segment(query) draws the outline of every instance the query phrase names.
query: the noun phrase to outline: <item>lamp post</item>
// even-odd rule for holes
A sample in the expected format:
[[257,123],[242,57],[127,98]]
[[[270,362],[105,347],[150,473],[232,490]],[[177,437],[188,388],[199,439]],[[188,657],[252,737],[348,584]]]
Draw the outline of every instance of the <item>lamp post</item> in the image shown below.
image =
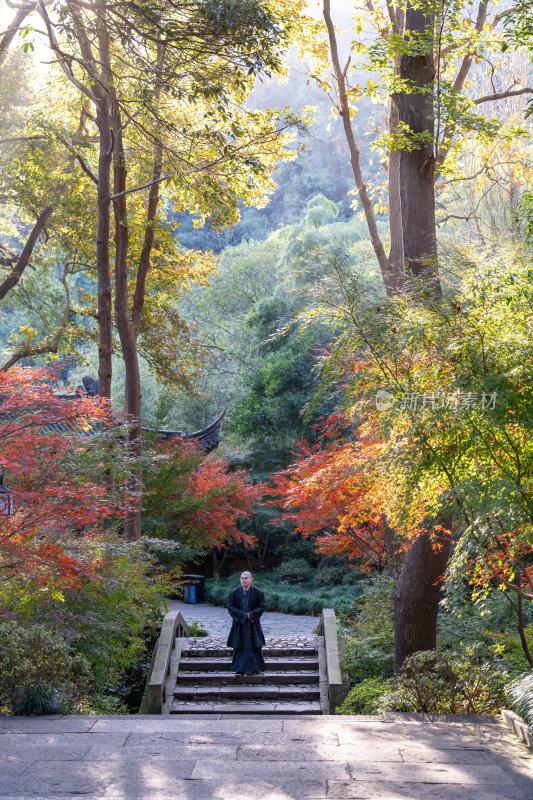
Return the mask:
[[8,516],[14,514],[14,493],[11,489],[4,485],[4,469],[0,473],[0,516]]

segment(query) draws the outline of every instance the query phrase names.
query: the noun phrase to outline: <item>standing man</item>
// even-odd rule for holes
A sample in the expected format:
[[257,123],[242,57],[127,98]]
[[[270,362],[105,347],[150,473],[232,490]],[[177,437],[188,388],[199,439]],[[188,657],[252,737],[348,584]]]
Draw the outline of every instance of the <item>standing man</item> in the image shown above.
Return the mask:
[[245,571],[240,576],[240,586],[230,591],[228,599],[228,610],[233,620],[232,627],[226,645],[234,649],[231,670],[239,675],[246,674],[256,674],[264,670],[264,661],[262,653],[262,646],[266,643],[260,623],[260,618],[265,609],[265,600],[263,592],[252,585],[253,578],[250,572]]

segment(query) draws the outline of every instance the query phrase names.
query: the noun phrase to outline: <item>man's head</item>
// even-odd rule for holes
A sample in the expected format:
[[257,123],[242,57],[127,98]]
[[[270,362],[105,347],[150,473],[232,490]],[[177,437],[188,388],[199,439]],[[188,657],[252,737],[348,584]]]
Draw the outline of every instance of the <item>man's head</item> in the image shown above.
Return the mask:
[[244,590],[248,590],[251,584],[252,584],[253,578],[250,572],[246,571],[241,574],[240,579],[241,586],[242,586]]

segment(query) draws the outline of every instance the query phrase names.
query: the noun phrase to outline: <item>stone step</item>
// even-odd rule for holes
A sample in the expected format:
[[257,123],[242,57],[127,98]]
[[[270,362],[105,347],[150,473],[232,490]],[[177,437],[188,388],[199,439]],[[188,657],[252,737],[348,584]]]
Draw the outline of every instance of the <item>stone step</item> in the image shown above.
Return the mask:
[[[179,662],[179,671],[221,671],[229,670],[231,662],[231,653],[226,659],[207,657],[197,657],[196,652],[194,657],[187,657],[187,653],[182,653]],[[269,672],[274,671],[279,671],[283,672],[293,670],[318,670],[318,657],[310,658],[306,656],[301,658],[272,658],[266,661],[265,666],[265,670]]]
[[240,685],[236,683],[232,686],[183,686],[177,683],[174,692],[175,700],[210,701],[219,702],[225,700],[249,700],[254,699],[276,701],[282,701],[288,699],[294,699],[303,701],[318,700],[320,696],[319,686],[314,686],[293,684],[287,685],[256,685],[248,684]]
[[184,714],[188,715],[201,714],[226,714],[253,715],[267,715],[274,716],[285,715],[289,716],[296,715],[321,715],[321,709],[319,701],[309,702],[296,701],[278,702],[244,701],[240,702],[190,702],[174,701],[170,710],[170,714]]
[[[264,657],[317,657],[317,647],[277,647],[265,646],[262,650]],[[204,648],[198,646],[191,648],[184,647],[182,651],[182,658],[190,657],[195,658],[210,658],[231,657],[232,653],[231,648],[209,647]]]
[[181,665],[177,676],[180,686],[193,684],[198,685],[234,685],[235,683],[256,685],[267,684],[316,684],[319,679],[319,671],[310,671],[297,670],[282,672],[268,672],[264,674],[243,676],[237,676],[235,673],[228,671],[228,666],[225,671],[181,671]]

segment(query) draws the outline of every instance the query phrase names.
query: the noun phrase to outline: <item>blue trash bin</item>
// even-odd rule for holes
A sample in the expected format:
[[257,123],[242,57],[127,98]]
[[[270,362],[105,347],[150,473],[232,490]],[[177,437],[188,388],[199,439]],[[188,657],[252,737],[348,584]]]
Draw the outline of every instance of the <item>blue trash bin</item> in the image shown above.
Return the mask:
[[183,601],[186,603],[196,604],[205,602],[205,576],[193,574],[184,574],[182,583],[183,589]]

